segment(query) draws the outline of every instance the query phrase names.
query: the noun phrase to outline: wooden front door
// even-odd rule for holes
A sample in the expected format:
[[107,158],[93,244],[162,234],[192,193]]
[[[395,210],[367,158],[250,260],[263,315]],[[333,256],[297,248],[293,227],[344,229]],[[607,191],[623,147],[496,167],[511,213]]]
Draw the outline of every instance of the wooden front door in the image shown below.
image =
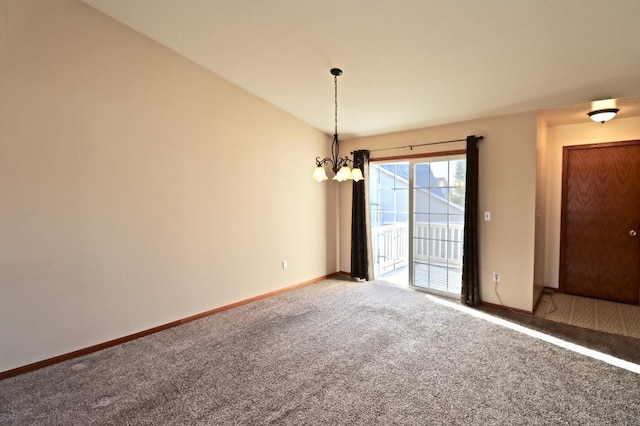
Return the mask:
[[565,147],[563,153],[563,171],[560,290],[572,294],[635,304],[639,303],[640,289],[640,141],[623,142]]

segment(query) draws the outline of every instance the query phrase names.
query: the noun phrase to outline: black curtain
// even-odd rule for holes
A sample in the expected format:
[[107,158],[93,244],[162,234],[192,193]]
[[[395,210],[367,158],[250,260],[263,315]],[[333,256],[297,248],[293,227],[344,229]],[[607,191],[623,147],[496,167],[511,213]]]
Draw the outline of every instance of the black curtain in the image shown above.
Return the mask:
[[369,235],[369,206],[368,197],[369,164],[370,152],[367,150],[358,150],[353,153],[354,157],[354,167],[360,168],[365,179],[358,182],[353,182],[352,187],[352,216],[351,239],[351,277],[368,280],[373,280],[372,264],[370,260],[371,254],[371,247]]
[[478,174],[479,152],[477,143],[480,139],[473,135],[466,138],[466,163],[465,208],[464,231],[463,254],[462,283],[461,302],[467,305],[474,306],[481,304],[480,295],[479,270],[478,235]]

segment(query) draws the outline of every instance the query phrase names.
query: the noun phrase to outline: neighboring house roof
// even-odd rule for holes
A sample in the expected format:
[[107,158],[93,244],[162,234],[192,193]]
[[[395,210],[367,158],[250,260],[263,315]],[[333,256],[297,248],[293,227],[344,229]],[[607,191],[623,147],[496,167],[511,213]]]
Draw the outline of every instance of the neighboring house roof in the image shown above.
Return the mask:
[[[416,170],[415,182],[417,187],[431,187],[431,193],[446,200],[446,193],[441,188],[442,178],[436,178],[433,173],[430,167],[418,167]],[[394,163],[396,164],[381,164],[379,167],[389,173],[394,174],[399,177],[408,184],[409,178],[409,164],[405,163],[400,164]],[[446,185],[446,178],[445,180],[445,187]]]

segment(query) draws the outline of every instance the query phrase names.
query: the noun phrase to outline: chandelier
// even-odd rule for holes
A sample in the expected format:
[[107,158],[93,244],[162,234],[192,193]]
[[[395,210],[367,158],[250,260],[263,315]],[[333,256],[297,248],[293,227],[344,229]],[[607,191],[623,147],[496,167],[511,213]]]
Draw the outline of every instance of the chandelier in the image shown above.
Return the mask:
[[[331,158],[320,159],[320,157],[316,157],[316,167],[313,174],[313,179],[318,182],[321,182],[328,179],[325,171],[324,166],[331,163],[334,175],[333,180],[340,182],[351,180],[357,182],[364,179],[362,172],[353,161],[348,156],[340,157],[339,149],[337,111],[338,107],[337,100],[337,77],[342,74],[342,70],[337,68],[332,68],[330,71],[334,77],[335,125],[335,129],[331,149]],[[354,163],[353,171],[349,168],[348,163]]]

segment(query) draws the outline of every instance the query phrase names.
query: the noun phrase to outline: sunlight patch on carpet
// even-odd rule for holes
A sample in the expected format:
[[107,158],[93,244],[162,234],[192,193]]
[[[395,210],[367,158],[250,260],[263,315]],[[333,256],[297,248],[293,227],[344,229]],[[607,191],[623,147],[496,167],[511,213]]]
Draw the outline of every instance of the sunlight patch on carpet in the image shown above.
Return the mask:
[[468,307],[455,302],[449,301],[430,295],[424,296],[432,301],[441,305],[449,307],[476,317],[527,335],[532,337],[589,357],[609,364],[635,373],[640,375],[640,365],[605,354],[546,334],[511,322]]

